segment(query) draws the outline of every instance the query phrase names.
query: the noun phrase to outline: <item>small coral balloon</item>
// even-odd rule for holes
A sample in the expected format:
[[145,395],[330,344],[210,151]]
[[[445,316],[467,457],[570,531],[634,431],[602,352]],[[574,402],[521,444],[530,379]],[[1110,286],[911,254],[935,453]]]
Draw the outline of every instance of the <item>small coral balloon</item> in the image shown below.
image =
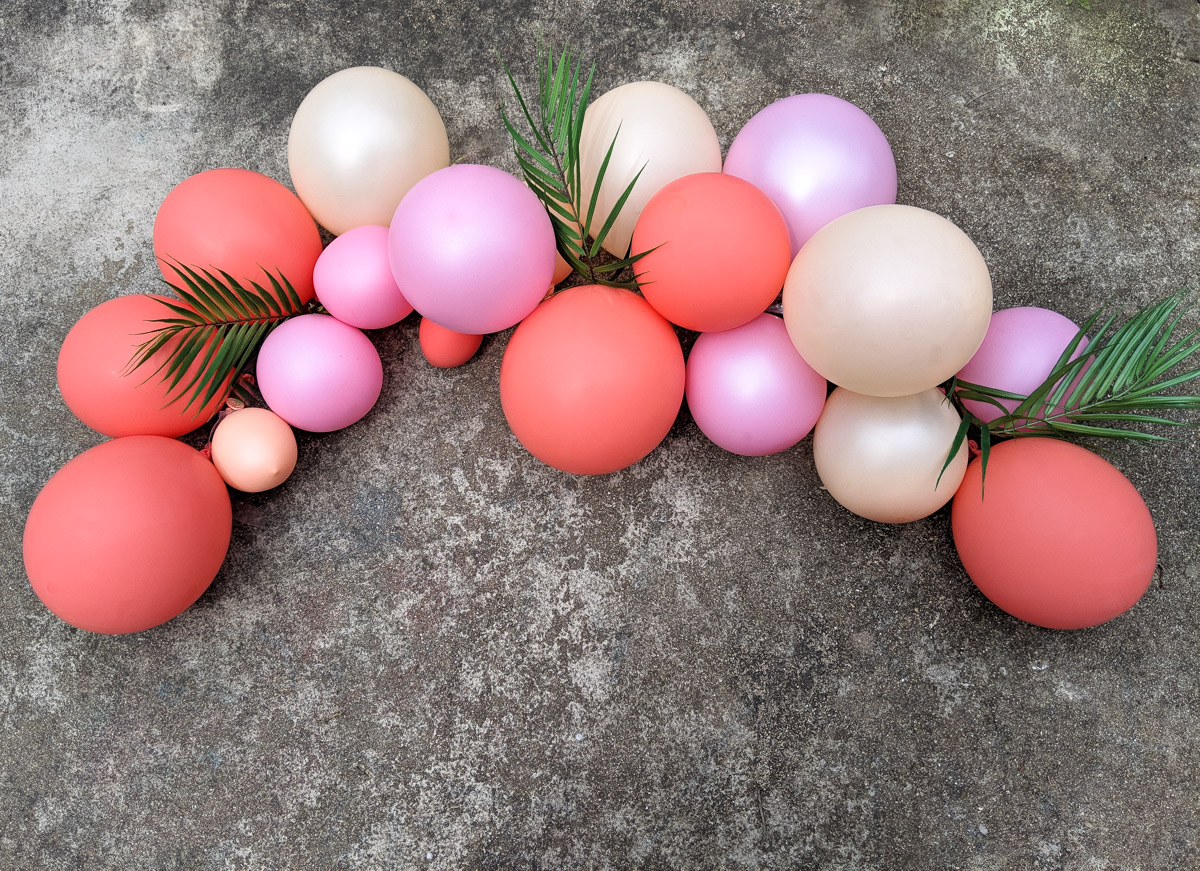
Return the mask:
[[472,358],[481,346],[483,336],[459,333],[445,328],[426,318],[421,321],[419,332],[419,342],[423,355],[430,364],[439,368],[454,368],[464,364]]
[[217,426],[212,439],[211,451],[213,463],[225,482],[236,489],[250,493],[264,491],[279,486],[290,476],[297,462],[297,443],[291,426],[276,414],[264,408],[244,408],[227,414]]

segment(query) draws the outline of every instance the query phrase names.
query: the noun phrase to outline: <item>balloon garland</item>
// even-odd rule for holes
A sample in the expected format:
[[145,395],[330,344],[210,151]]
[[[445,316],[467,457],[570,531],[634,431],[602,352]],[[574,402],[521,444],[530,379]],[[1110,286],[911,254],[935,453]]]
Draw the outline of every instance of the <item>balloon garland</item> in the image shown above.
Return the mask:
[[[704,435],[728,451],[755,457],[789,449],[812,431],[816,470],[831,496],[853,513],[884,523],[913,522],[954,501],[951,528],[966,572],[988,599],[1017,618],[1056,629],[1098,625],[1128,610],[1144,594],[1156,566],[1157,536],[1145,502],[1123,475],[1095,453],[1052,438],[1020,438],[988,448],[996,435],[1103,435],[1095,421],[1174,422],[1132,409],[1200,408],[1197,397],[1163,397],[1162,390],[1200,375],[1167,376],[1200,348],[1194,334],[1175,340],[1179,296],[1147,309],[1110,335],[1113,319],[1076,325],[1054,312],[1029,307],[992,312],[992,286],[982,255],[963,231],[934,213],[896,203],[896,166],[885,135],[861,109],[830,94],[793,95],[761,110],[736,135],[723,168],[713,125],[693,98],[661,82],[632,82],[589,102],[590,88],[566,52],[543,58],[534,110],[517,93],[530,136],[504,116],[525,183],[493,167],[449,163],[449,144],[437,107],[412,82],[390,71],[358,66],[319,82],[297,109],[288,138],[289,169],[296,192],[247,169],[215,169],[185,179],[163,201],[154,228],[154,250],[178,298],[133,295],[110,300],[84,315],[63,341],[57,376],[68,409],[109,440],[69,461],[41,490],[26,521],[23,557],[34,592],[60,619],[91,632],[134,633],[168,621],[198,599],[218,572],[232,534],[228,487],[255,493],[281,484],[297,464],[294,428],[322,432],[346,428],[367,415],[381,395],[383,362],[365,333],[421,313],[420,348],[434,366],[461,366],[478,350],[482,335],[512,328],[498,378],[503,412],[517,440],[539,460],[571,474],[607,474],[638,462],[664,440],[685,398]],[[210,444],[211,459],[174,439],[206,423],[225,404]],[[257,385],[268,408],[248,408],[236,395],[255,353]],[[674,327],[700,332],[686,362]],[[572,266],[590,282],[554,293]],[[982,454],[969,461],[966,435],[979,427]],[[322,250],[317,222],[338,236]]]

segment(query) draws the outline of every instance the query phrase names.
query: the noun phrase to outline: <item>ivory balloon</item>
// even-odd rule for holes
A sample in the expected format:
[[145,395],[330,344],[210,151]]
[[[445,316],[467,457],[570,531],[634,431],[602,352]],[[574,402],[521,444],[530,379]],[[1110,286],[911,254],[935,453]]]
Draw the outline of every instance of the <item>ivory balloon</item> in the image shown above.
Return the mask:
[[365,224],[387,225],[404,194],[421,178],[449,164],[448,136],[438,110],[420,88],[405,77],[385,69],[366,66],[342,70],[324,79],[304,98],[293,119],[288,138],[288,160],[292,183],[300,198],[318,222],[335,235]]
[[992,288],[986,262],[968,236],[947,219],[920,208],[894,204],[868,207],[840,216],[818,231],[800,251],[790,268],[783,290],[784,316],[790,337],[803,358],[830,381],[849,390],[873,396],[906,396],[931,388],[955,374],[978,349],[986,333],[991,315]]
[[963,478],[967,465],[967,448],[963,444],[943,474],[942,470],[961,419],[938,388],[903,397],[871,397],[838,388],[828,398],[813,435],[814,458],[819,477],[831,496],[848,510],[868,519],[886,523],[906,523],[931,514],[951,499]]
[[641,169],[641,175],[605,240],[604,249],[618,258],[627,254],[636,221],[650,198],[668,183],[687,174],[721,171],[721,149],[714,129],[703,109],[687,94],[662,82],[643,81],[625,84],[602,95],[587,108],[580,140],[581,202],[590,204],[598,171],[615,136],[616,141],[598,197],[592,227],[600,228],[627,185]]
[[218,425],[213,435],[211,450],[213,464],[225,482],[236,489],[246,493],[260,492],[279,486],[289,477],[296,465],[298,453],[295,435],[290,425],[272,411],[261,408],[244,408],[228,414]]

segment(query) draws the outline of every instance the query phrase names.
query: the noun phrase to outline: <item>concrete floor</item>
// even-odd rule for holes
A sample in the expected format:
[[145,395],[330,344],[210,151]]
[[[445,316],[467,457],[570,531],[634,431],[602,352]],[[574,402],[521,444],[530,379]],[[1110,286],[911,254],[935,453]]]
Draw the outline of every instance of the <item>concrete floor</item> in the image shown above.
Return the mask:
[[3,503],[0,603],[0,869],[786,868],[841,869],[1180,869],[1200,867],[1200,647],[1196,429],[1159,450],[1116,446],[1109,455],[1143,492],[1159,528],[1162,577],[1130,613],[1099,630],[1045,631],[1006,618],[975,591],[956,561],[946,511],[908,526],[881,527],[843,512],[819,487],[808,442],[774,458],[742,459],[712,447],[684,413],[662,447],[626,472],[587,480],[555,472],[525,454],[506,429],[496,387],[505,336],[491,338],[471,365],[443,373],[423,363],[414,319],[373,335],[385,362],[385,395],[370,417],[343,433],[302,437],[299,467],[284,488],[245,500],[226,566],[201,602],[173,622],[133,637],[98,636],[71,629],[44,609],[28,587],[19,551],[24,517],[41,486],[65,461],[101,440],[66,411],[54,383],[60,340],[84,311],[115,295],[157,289],[150,237],[157,204],[186,175],[217,166],[248,167],[287,182],[287,125],[304,94],[328,73],[361,63],[389,66],[425,88],[446,119],[453,158],[515,168],[494,107],[507,97],[496,51],[519,68],[532,56],[534,34],[572,42],[597,63],[597,93],[629,80],[660,79],[690,92],[710,114],[724,146],[757,109],[792,92],[831,92],[863,106],[891,139],[900,171],[900,201],[948,215],[976,241],[992,269],[997,306],[1046,305],[1079,320],[1109,298],[1141,304],[1196,280],[1200,238],[1200,10],[1193,0],[1091,0],[1091,10],[1057,0],[835,0],[789,3],[617,0],[607,3],[308,3],[5,0],[0,18],[0,258]]

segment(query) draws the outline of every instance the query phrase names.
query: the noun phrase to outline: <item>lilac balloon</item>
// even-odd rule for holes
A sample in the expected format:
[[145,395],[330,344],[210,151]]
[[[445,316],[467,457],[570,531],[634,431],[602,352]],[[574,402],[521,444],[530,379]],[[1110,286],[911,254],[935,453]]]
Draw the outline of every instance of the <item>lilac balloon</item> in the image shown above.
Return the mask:
[[[1080,327],[1064,316],[1051,310],[1037,307],[1015,307],[994,312],[980,348],[956,375],[960,380],[1026,396],[1044,382],[1065,350],[1078,333]],[[964,404],[980,421],[989,422],[1001,416],[1001,410],[989,403],[965,400]],[[1084,336],[1070,358],[1074,360],[1087,345],[1088,341]],[[1015,400],[1000,400],[1010,413],[1020,404]]]
[[534,193],[519,180],[500,170],[483,165],[461,164],[436,171],[415,184],[397,206],[388,237],[391,270],[403,295],[421,315],[454,332],[478,335],[504,330],[520,321],[536,307],[551,285],[555,264],[555,237],[548,214]]
[[749,181],[765,192],[783,213],[789,228],[793,256],[817,230],[840,215],[866,206],[895,203],[897,194],[897,173],[894,157],[884,134],[868,115],[852,103],[826,94],[803,94],[784,98],[762,109],[745,124],[732,143],[722,171]]
[[345,428],[365,416],[375,404],[381,392],[383,376],[381,360],[371,341],[364,333],[328,315],[308,314],[287,320],[270,333],[260,349],[257,362],[258,386],[270,409],[294,427],[315,432],[326,432]]
[[380,225],[363,225],[349,230],[331,242],[320,255],[314,268],[313,279],[318,299],[334,317],[358,329],[379,329],[393,325],[404,319],[413,309],[398,288],[391,272],[388,256],[388,228]]
[[827,381],[804,361],[792,344],[782,319],[763,313],[745,325],[726,331],[701,334],[695,342],[686,365],[686,397],[693,419],[709,439],[727,451],[748,456],[760,456],[780,452],[796,444],[810,432],[821,413],[827,393]]

